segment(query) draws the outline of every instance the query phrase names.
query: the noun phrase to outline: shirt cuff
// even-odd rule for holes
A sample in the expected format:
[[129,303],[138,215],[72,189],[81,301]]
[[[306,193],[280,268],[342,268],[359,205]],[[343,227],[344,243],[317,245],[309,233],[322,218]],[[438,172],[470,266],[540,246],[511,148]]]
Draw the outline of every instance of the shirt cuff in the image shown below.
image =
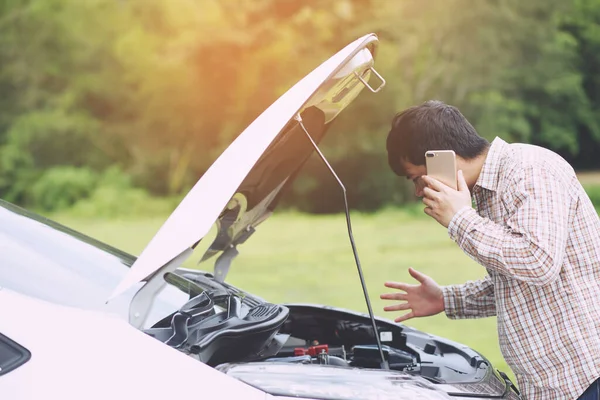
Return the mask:
[[455,319],[459,318],[463,310],[462,311],[461,294],[456,292],[459,290],[456,286],[443,286],[442,290],[444,302],[444,311],[447,317],[451,319]]
[[464,240],[466,235],[471,229],[471,228],[480,217],[475,210],[471,207],[465,206],[458,211],[453,217],[448,226],[448,233],[451,239],[457,243],[460,247]]

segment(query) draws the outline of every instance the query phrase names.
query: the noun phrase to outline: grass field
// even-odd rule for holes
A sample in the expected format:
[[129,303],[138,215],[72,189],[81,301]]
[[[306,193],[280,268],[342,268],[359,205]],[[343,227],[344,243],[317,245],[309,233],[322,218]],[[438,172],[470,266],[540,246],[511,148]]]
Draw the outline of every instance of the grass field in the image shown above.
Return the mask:
[[[227,281],[274,302],[306,302],[332,305],[366,312],[366,307],[348,239],[344,215],[314,216],[290,213],[281,213],[273,216],[264,224],[259,226],[253,237],[239,248],[240,254],[233,264]],[[385,280],[405,281],[411,279],[406,269],[411,266],[431,276],[441,284],[459,283],[484,276],[485,270],[469,258],[449,239],[445,229],[419,211],[388,210],[373,214],[353,214],[354,234],[375,313],[391,319],[395,314],[383,312],[384,303],[378,295],[388,290],[382,286]],[[440,335],[470,346],[484,354],[498,368],[512,375],[502,357],[498,347],[495,318],[472,320],[451,321],[443,315],[408,321],[407,324],[436,335]],[[117,220],[107,221],[78,219],[64,215],[54,217],[58,221],[115,246],[137,255],[163,222],[163,217],[133,220]],[[202,254],[197,251],[187,266],[192,266]],[[210,262],[201,269],[212,271],[212,262]]]

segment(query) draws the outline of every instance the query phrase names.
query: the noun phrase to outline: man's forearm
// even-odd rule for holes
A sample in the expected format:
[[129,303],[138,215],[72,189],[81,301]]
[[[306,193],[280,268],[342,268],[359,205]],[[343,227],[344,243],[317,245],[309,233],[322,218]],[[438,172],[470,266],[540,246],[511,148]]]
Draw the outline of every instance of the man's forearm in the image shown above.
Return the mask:
[[496,315],[496,309],[494,293],[494,287],[489,276],[479,281],[470,281],[460,285],[445,286],[442,288],[444,299],[445,312],[448,317],[452,319],[475,318],[482,318]]

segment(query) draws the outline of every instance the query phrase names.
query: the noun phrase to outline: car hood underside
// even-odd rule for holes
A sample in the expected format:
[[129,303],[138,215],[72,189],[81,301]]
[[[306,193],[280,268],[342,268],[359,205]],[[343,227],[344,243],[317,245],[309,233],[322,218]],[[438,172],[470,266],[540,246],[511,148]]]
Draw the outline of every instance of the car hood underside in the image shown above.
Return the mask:
[[182,201],[142,252],[127,275],[115,289],[109,299],[113,299],[140,281],[149,280],[159,272],[172,271],[183,262],[206,236],[212,226],[216,226],[214,237],[200,260],[204,261],[216,256],[215,268],[217,279],[224,280],[231,261],[237,254],[236,246],[248,239],[258,225],[269,216],[286,188],[291,184],[299,170],[314,151],[311,141],[319,143],[336,117],[348,106],[365,87],[375,91],[367,82],[373,74],[381,79],[381,87],[385,83],[373,68],[378,39],[371,33],[354,41],[311,72],[285,93],[248,126],[211,166]]

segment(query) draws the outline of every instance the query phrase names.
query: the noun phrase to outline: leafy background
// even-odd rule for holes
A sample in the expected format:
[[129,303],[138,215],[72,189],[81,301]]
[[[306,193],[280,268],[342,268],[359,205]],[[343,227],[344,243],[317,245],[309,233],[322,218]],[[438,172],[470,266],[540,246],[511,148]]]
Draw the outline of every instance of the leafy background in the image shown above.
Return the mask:
[[[181,196],[241,130],[292,84],[350,41],[372,31],[382,39],[376,66],[389,82],[380,94],[360,96],[334,128],[322,146],[348,186],[353,209],[372,210],[413,200],[405,184],[394,179],[385,164],[384,141],[392,115],[406,107],[434,97],[458,106],[484,136],[540,144],[559,152],[579,169],[598,169],[600,145],[600,3],[596,0],[469,1],[303,0],[86,0],[4,0],[0,8],[0,198],[48,211],[64,209],[87,197],[101,201],[110,187],[139,189],[134,196],[165,197]],[[323,170],[309,163],[285,204],[309,212],[340,212],[340,202],[321,199],[330,182]]]

